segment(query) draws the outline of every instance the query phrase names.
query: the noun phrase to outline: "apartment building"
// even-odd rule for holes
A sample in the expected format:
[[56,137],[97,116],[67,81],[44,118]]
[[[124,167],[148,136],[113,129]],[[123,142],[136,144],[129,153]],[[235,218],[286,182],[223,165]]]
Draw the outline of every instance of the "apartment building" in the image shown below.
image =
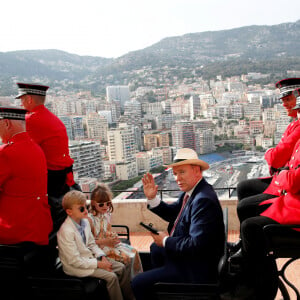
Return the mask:
[[71,141],[69,144],[70,155],[74,160],[73,170],[78,178],[86,177],[95,178],[99,181],[102,177],[103,171],[103,164],[100,149],[100,144],[95,142],[89,141]]
[[192,120],[199,116],[200,116],[201,109],[200,100],[199,96],[195,95],[192,95],[189,100],[190,114],[190,120]]
[[129,162],[118,162],[115,164],[116,170],[116,177],[121,180],[128,180],[137,176],[138,176],[138,172],[136,160]]
[[59,116],[59,119],[62,121],[66,128],[67,133],[69,140],[74,140],[74,137],[72,125],[72,121],[70,116],[61,116],[63,115]]
[[122,162],[127,163],[135,160],[135,155],[137,151],[134,128],[133,127],[123,123],[121,123],[118,128],[111,129],[107,131],[108,139],[108,152],[109,160],[118,162]]
[[124,107],[125,102],[130,100],[130,95],[129,86],[107,86],[106,89],[106,96],[107,102],[117,101],[120,103],[121,107]]
[[161,152],[157,151],[151,151],[153,150],[149,151],[136,153],[136,157],[138,172],[141,173],[149,171],[152,169],[160,166],[163,165],[163,157]]
[[267,149],[273,146],[273,138],[263,137],[263,135],[257,135],[255,138],[255,144],[256,146],[260,146],[264,149],[266,150]]
[[262,134],[264,129],[263,121],[249,121],[249,127],[251,136],[252,135]]
[[243,106],[240,104],[235,104],[230,107],[231,114],[231,118],[234,119],[238,120],[242,118],[243,118]]
[[215,108],[216,116],[219,118],[224,118],[222,119],[229,118],[230,116],[230,112],[231,114],[230,107],[229,105],[216,105]]
[[102,110],[98,111],[98,114],[101,116],[105,117],[107,120],[108,124],[112,124],[112,114],[111,110]]
[[167,132],[160,132],[162,133],[152,134],[144,134],[144,146],[147,151],[157,147],[160,147],[169,146],[169,133]]
[[246,105],[244,105],[244,117],[249,119],[252,120],[260,120],[262,114],[262,110],[260,104],[254,103],[250,103]]
[[161,102],[156,102],[152,103],[142,103],[142,112],[147,115],[161,115],[163,112],[163,107]]
[[159,116],[155,116],[154,121],[154,125],[155,129],[171,129],[175,122],[182,119],[181,115],[177,114],[163,114]]
[[94,139],[98,140],[102,142],[107,142],[107,137],[108,123],[107,119],[103,116],[102,116],[95,112],[91,113],[87,115],[85,120],[86,124],[87,135],[89,139]]
[[193,124],[189,121],[177,121],[172,127],[172,136],[173,146],[177,147],[178,148],[190,148],[195,150],[196,152],[196,148],[195,137],[194,128]]
[[267,137],[271,137],[269,138],[273,137],[276,129],[276,121],[274,120],[268,120],[263,122],[264,124],[264,136]]
[[84,126],[85,121],[84,120],[85,117],[83,116],[72,116],[71,119],[73,134],[74,140],[79,140],[84,138],[85,137]]
[[213,131],[209,129],[204,130],[202,129],[197,129],[195,132],[195,139],[196,147],[196,151],[198,154],[202,154],[214,152],[216,148],[215,147],[215,141]]
[[189,117],[190,115],[190,102],[187,100],[181,97],[180,97],[175,100],[171,102],[171,113],[175,115],[179,115],[183,117]]
[[265,124],[266,121],[275,120],[276,118],[276,110],[273,108],[265,108],[263,112],[262,113],[262,119]]
[[173,148],[168,146],[164,146],[166,147],[160,147],[154,148],[152,149],[153,153],[157,153],[162,156],[163,160],[163,164],[166,165],[171,164],[173,160],[173,158],[175,154],[173,154]]
[[120,122],[123,122],[131,125],[140,126],[142,122],[141,120],[142,118],[142,108],[141,103],[135,100],[129,100],[131,101],[126,101],[124,105],[124,115],[122,116],[123,120],[121,121],[120,119]]
[[198,129],[206,130],[207,129],[213,129],[215,126],[212,120],[204,119],[196,119],[191,122],[193,125],[195,130]]

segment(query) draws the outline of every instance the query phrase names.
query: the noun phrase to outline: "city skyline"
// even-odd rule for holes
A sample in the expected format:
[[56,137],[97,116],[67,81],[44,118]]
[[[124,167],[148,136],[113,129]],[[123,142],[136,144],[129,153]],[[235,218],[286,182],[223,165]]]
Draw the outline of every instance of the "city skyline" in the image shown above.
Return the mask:
[[253,25],[275,25],[288,22],[296,22],[299,18],[298,13],[300,6],[299,1],[291,0],[287,8],[283,9],[282,2],[269,0],[265,1],[252,1],[247,5],[243,2],[235,0],[224,1],[218,0],[205,1],[191,0],[138,1],[134,0],[124,1],[114,0],[107,2],[89,0],[84,2],[80,0],[72,1],[62,1],[54,0],[48,3],[44,1],[42,6],[37,0],[28,0],[24,2],[12,0],[3,4],[0,30],[2,39],[0,50],[2,52],[21,50],[50,49],[56,49],[80,55],[87,55],[105,57],[119,57],[131,51],[139,50],[154,44],[167,37],[183,35],[187,33],[224,30]]

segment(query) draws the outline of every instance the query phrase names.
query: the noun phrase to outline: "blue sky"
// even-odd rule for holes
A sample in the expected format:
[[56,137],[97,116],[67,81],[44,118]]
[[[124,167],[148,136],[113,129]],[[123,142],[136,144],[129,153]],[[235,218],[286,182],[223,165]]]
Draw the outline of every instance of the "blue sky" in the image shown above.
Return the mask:
[[57,49],[80,55],[86,55],[106,57],[118,57],[132,51],[142,49],[155,43],[166,37],[182,35],[187,33],[222,30],[251,25],[273,25],[288,22],[294,22],[300,19],[300,0],[283,1],[271,0],[146,0],[26,0],[7,0],[1,4],[0,33],[1,39],[0,52],[19,50],[48,49]]

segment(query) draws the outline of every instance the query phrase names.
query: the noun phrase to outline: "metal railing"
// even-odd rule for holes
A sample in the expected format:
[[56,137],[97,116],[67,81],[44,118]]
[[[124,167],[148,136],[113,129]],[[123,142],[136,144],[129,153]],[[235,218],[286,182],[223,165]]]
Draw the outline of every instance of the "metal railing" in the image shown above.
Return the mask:
[[[215,187],[214,190],[217,191],[228,191],[228,197],[231,198],[234,191],[236,191],[236,187]],[[158,191],[160,195],[161,199],[163,199],[163,193],[166,192],[180,192],[180,190],[178,189],[159,189]],[[131,189],[124,190],[120,190],[116,189],[115,191],[113,188],[112,192],[120,192],[118,193],[125,192],[130,192],[134,193],[139,192],[144,192],[141,190],[129,190]]]

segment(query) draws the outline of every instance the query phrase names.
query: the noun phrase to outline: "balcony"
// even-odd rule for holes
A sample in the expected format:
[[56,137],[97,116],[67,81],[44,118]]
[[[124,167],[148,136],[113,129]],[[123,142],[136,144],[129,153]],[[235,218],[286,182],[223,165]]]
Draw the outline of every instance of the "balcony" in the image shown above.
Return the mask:
[[[129,199],[123,200],[117,199],[113,199],[114,211],[112,216],[112,220],[113,224],[125,224],[130,227],[131,232],[146,232],[139,224],[140,220],[146,223],[152,222],[153,226],[162,231],[166,230],[167,226],[167,222],[164,221],[147,209],[146,201],[148,201],[144,198],[142,199]],[[237,199],[233,197],[226,199],[220,199],[221,205],[223,207],[227,207],[229,216],[229,230],[235,231],[239,232],[239,221],[237,217],[236,212]],[[170,202],[176,201],[176,198],[167,198],[163,197],[163,201]],[[136,190],[132,190],[132,192],[136,192]],[[126,192],[130,192],[128,189]]]

